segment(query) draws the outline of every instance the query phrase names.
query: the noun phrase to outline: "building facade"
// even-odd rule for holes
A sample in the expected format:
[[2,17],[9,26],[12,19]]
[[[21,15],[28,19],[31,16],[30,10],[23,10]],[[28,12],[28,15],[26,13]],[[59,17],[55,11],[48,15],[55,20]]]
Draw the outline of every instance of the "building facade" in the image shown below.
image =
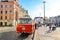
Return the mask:
[[20,7],[18,3],[18,0],[0,0],[0,26],[11,26],[12,25],[13,27],[18,19],[18,15],[20,10]]
[[51,23],[52,25],[52,23],[56,24],[56,17],[50,17],[49,19],[49,23]]
[[0,0],[0,26],[16,26],[16,24],[19,18],[26,17],[24,16],[30,17],[25,9],[24,9],[18,4],[18,0]]
[[59,14],[56,18],[57,24],[57,26],[60,26],[60,16]]
[[35,23],[40,24],[38,23],[43,24],[44,22],[44,21],[43,17],[35,17],[34,19]]
[[30,19],[29,13],[28,15],[28,11],[21,7],[20,8],[19,18],[25,17],[29,17]]

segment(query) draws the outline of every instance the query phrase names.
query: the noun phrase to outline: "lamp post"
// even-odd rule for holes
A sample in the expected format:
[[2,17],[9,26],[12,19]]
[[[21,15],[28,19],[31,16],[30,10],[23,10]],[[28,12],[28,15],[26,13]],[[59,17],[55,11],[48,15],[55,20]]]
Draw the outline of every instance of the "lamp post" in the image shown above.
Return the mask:
[[40,12],[40,16],[41,18],[41,14]]
[[43,1],[44,6],[43,4],[44,8],[44,26],[45,24],[45,3],[47,2]]

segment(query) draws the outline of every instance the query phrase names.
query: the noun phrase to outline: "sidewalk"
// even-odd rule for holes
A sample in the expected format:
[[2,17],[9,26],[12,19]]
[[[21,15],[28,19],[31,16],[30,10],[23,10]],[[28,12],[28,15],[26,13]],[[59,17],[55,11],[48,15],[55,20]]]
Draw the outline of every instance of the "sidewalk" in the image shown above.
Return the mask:
[[35,40],[60,40],[60,28],[57,28],[56,30],[49,33],[46,33],[47,30],[48,32],[48,27],[40,27],[37,31],[36,29],[35,36]]
[[16,30],[16,27],[0,27],[0,33],[5,32],[12,31]]

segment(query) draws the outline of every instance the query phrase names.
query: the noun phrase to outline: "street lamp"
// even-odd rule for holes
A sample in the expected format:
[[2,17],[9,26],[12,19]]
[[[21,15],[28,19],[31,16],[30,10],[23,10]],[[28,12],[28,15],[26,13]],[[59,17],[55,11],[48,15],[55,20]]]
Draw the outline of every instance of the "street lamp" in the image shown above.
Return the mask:
[[41,14],[40,12],[40,16],[41,18]]
[[47,2],[43,1],[44,6],[43,4],[44,8],[44,25],[45,23],[45,3]]

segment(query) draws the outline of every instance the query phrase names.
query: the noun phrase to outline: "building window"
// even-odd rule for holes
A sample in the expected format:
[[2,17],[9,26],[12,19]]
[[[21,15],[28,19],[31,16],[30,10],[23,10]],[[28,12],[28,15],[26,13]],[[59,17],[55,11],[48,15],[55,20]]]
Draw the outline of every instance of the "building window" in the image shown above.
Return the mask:
[[18,12],[16,10],[16,17],[15,15],[17,21],[18,17]]
[[7,16],[5,16],[5,19],[7,19]]
[[12,12],[10,9],[10,14]]
[[5,8],[9,7],[7,6],[9,5],[5,5]]
[[0,20],[2,20],[2,16],[0,16]]
[[13,6],[11,5],[8,7],[11,8]]
[[1,5],[1,8],[3,8],[3,5]]
[[8,2],[8,0],[1,0],[1,2]]
[[3,12],[4,11],[1,11],[1,15]]
[[7,13],[7,11],[4,12]]
[[15,0],[15,1],[16,1],[17,0]]

